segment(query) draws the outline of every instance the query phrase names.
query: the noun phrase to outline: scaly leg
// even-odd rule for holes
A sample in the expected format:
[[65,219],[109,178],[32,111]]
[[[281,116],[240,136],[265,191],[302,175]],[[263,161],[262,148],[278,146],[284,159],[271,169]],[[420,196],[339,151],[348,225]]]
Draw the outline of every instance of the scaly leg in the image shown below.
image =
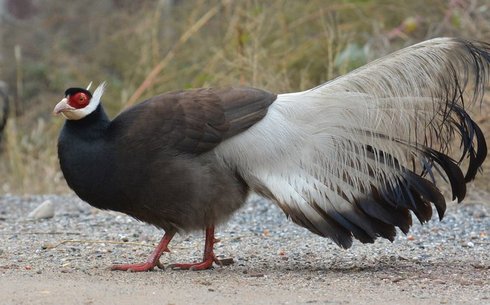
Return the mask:
[[195,263],[181,264],[174,264],[169,267],[174,269],[187,270],[205,270],[211,268],[214,262],[221,265],[221,263],[216,257],[213,250],[214,243],[218,241],[214,237],[214,226],[206,227],[206,235],[204,253],[202,262]]
[[134,264],[130,264],[114,265],[112,266],[111,270],[116,270],[137,272],[150,271],[156,266],[162,269],[164,268],[159,261],[159,259],[164,252],[169,252],[168,245],[172,239],[176,232],[166,232],[161,240],[155,249],[149,257],[145,263]]

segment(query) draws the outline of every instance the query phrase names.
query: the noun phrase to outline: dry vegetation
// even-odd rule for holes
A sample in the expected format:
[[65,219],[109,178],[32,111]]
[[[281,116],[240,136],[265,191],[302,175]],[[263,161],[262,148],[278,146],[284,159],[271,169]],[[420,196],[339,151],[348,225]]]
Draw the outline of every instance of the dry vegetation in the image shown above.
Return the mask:
[[[171,1],[152,1],[106,0],[74,1],[40,0],[34,14],[27,19],[3,18],[0,22],[0,79],[10,84],[11,100],[15,102],[0,151],[0,193],[54,193],[68,191],[57,164],[56,139],[63,120],[51,117],[51,110],[67,87],[107,81],[109,86],[103,102],[110,114],[114,115],[128,105],[157,93],[182,88],[229,85],[247,85],[261,87],[278,93],[306,89],[346,72],[372,59],[404,46],[435,36],[458,36],[490,42],[490,4],[484,0],[442,0],[384,1],[370,0],[258,1],[181,0],[170,6]],[[490,123],[486,120],[490,102],[486,101],[479,118],[484,124],[484,128],[490,131]]]

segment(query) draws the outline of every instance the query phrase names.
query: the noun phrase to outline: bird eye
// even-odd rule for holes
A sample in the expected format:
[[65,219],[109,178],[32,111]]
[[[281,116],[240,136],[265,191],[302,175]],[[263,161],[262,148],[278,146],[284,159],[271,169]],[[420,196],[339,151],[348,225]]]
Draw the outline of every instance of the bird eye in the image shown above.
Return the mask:
[[86,93],[82,92],[79,92],[69,96],[68,100],[68,104],[73,107],[78,109],[86,107],[89,103],[89,98]]

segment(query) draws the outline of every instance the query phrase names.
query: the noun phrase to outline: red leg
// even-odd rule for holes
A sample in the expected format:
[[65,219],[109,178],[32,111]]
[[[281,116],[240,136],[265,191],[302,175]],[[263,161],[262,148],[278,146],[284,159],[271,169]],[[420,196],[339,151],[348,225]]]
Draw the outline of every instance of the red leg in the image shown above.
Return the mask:
[[188,270],[205,270],[211,268],[214,262],[220,265],[221,263],[216,257],[213,250],[214,243],[218,241],[214,237],[214,226],[209,226],[211,227],[206,228],[206,235],[204,253],[202,262],[195,263],[181,264],[174,264],[170,266],[175,269]]
[[150,271],[156,266],[162,269],[164,268],[159,261],[160,256],[165,252],[169,252],[168,245],[172,239],[175,234],[175,232],[166,233],[166,232],[161,240],[155,249],[149,257],[145,263],[134,264],[130,264],[114,265],[112,266],[111,270],[116,270],[137,272]]

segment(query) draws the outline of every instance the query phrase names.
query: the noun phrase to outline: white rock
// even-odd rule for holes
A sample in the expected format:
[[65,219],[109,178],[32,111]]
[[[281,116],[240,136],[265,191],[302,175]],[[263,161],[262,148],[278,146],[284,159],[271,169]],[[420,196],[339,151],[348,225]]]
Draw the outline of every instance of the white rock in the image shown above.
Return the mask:
[[55,212],[54,205],[50,200],[46,200],[28,214],[28,218],[37,219],[44,219],[51,218],[54,216]]

